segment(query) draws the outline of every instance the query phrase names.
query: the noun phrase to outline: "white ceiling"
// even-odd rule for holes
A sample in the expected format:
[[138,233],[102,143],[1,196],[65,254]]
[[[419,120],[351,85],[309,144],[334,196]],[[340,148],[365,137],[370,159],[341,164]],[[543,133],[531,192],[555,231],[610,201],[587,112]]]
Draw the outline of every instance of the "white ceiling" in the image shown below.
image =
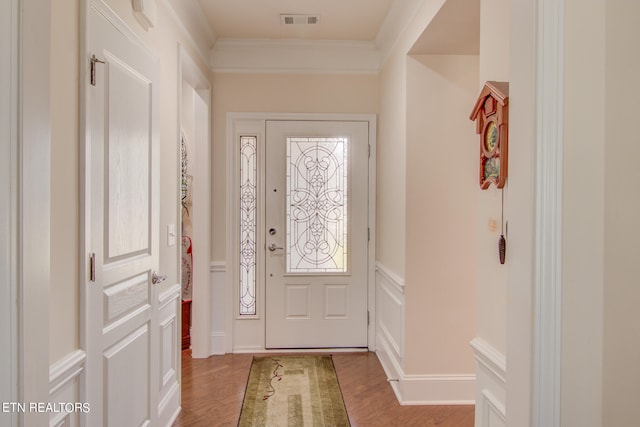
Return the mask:
[[[391,5],[395,0],[198,0],[210,26],[217,38],[228,39],[289,39],[374,41]],[[320,23],[315,25],[281,25],[280,14],[297,14],[320,15]]]

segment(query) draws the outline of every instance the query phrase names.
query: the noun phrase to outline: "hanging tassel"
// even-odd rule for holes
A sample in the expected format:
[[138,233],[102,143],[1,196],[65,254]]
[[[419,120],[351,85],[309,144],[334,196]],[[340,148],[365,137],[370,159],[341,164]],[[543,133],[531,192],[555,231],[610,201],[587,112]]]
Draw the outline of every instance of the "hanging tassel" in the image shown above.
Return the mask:
[[498,244],[500,264],[504,264],[506,255],[506,240],[504,236],[504,187],[501,192],[501,233]]
[[506,240],[503,234],[501,234],[498,242],[499,256],[500,264],[504,264],[505,263],[506,251]]

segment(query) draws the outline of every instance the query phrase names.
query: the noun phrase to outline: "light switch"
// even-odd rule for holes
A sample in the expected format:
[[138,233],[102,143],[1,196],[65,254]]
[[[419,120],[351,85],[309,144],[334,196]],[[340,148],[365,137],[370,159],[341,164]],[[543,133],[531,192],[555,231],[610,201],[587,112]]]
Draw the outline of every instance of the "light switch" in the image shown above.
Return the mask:
[[167,229],[167,246],[170,247],[175,246],[176,242],[176,228],[175,224],[168,224]]

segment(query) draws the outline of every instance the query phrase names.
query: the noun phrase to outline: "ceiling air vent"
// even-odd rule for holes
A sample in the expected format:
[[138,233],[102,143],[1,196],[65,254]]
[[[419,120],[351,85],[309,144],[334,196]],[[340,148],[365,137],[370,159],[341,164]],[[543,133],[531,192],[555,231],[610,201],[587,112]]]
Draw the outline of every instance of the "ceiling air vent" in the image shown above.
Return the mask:
[[318,15],[289,14],[281,14],[280,16],[281,20],[281,24],[286,25],[312,25],[320,23],[320,16]]

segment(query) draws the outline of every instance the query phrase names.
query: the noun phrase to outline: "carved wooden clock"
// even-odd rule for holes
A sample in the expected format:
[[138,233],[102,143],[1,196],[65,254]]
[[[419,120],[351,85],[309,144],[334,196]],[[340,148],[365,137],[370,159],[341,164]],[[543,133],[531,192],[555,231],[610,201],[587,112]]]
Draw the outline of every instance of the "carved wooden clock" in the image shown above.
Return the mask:
[[480,136],[480,158],[479,181],[482,189],[486,189],[493,183],[498,188],[503,188],[506,182],[508,169],[508,112],[509,82],[487,81],[484,86],[470,116],[471,120],[476,121],[476,131]]

